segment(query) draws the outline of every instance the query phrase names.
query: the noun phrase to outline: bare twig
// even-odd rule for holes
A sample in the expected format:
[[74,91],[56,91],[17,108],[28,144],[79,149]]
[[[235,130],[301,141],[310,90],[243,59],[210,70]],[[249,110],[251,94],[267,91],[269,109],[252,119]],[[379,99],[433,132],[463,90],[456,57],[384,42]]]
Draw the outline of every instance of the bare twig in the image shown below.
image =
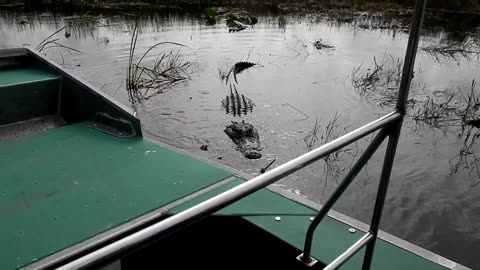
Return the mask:
[[276,158],[274,159],[266,165],[265,166],[261,168],[260,173],[263,174],[276,160]]
[[299,120],[301,121],[309,119],[309,116],[297,108],[292,105],[288,103],[285,104],[292,108],[306,117],[307,118],[301,119]]
[[312,149],[316,144],[319,140],[318,136],[318,132],[321,126],[318,117],[317,117],[315,121],[315,123],[312,129],[303,139],[306,145],[308,150],[311,151]]
[[469,38],[461,42],[456,41],[452,40],[448,40],[442,39],[439,43],[435,44],[431,44],[420,49],[426,53],[432,56],[439,62],[442,60],[453,60],[459,63],[459,60],[462,58],[469,60],[473,57],[480,58],[480,47],[478,43],[474,40]]

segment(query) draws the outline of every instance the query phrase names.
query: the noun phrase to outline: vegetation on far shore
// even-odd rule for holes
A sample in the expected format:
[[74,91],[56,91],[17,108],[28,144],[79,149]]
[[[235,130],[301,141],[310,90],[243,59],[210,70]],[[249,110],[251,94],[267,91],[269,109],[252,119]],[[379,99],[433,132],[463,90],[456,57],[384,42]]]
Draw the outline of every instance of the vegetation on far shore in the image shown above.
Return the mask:
[[[233,6],[242,6],[263,5],[274,6],[285,10],[300,11],[302,10],[317,11],[324,8],[351,8],[359,10],[378,10],[408,8],[413,6],[414,0],[314,0],[302,1],[280,0],[49,0],[45,1],[31,0],[0,0],[0,5],[11,4],[23,4],[33,6],[43,5],[42,2],[48,5],[65,5],[95,8],[129,8],[137,6],[140,7],[180,7],[190,6],[197,7],[220,6],[230,7]],[[434,1],[428,1],[427,7],[432,10],[436,10],[477,13],[480,12],[480,0],[436,0]]]

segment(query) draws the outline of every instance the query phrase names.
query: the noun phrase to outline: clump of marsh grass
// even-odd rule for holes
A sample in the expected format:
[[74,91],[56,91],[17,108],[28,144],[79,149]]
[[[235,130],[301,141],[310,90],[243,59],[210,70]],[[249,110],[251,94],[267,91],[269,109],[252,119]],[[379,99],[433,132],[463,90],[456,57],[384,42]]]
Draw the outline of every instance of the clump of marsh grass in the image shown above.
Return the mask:
[[181,44],[173,42],[159,42],[148,48],[138,61],[134,60],[136,46],[139,34],[138,29],[138,24],[135,24],[130,45],[129,58],[127,72],[127,77],[126,86],[130,101],[134,105],[161,93],[165,90],[171,88],[179,83],[190,79],[188,71],[191,66],[190,62],[184,60],[180,53],[180,49],[176,50],[164,51],[160,53],[153,64],[144,63],[145,58],[156,48],[162,45],[168,44],[181,47],[187,47]]
[[470,126],[462,130],[463,140],[463,144],[459,152],[454,157],[449,160],[450,166],[450,172],[452,175],[456,173],[460,170],[468,170],[468,174],[471,175],[472,173],[477,174],[478,180],[471,183],[471,187],[477,186],[480,182],[480,155],[477,144],[480,139],[480,130]]
[[[353,160],[358,153],[358,147],[357,143],[354,143],[353,146],[348,146],[332,153],[328,155],[324,158],[324,170],[326,177],[326,181],[329,175],[335,177],[342,174],[350,168],[352,164],[344,167],[344,164],[349,155],[353,162]],[[342,135],[347,132],[345,127],[342,129],[339,123],[340,115],[336,113],[334,117],[329,122],[325,128],[324,132],[321,137],[322,144],[329,142],[338,138]]]
[[315,120],[315,121],[314,125],[312,129],[303,139],[306,145],[308,150],[311,151],[316,144],[319,140],[318,135],[319,130],[321,127],[319,119],[318,120],[318,116]]
[[[324,144],[336,139],[347,132],[347,128],[342,128],[339,122],[340,116],[337,112],[332,119],[327,124],[323,130],[321,130],[321,122],[317,117],[313,127],[307,135],[303,139],[309,151],[313,149],[317,143]],[[345,147],[328,155],[323,159],[324,163],[325,185],[327,184],[328,177],[336,177],[346,172],[352,165],[352,163],[346,165],[348,157],[353,161],[358,153],[358,144],[355,143],[350,146]]]
[[[478,144],[480,140],[480,100],[474,79],[467,90],[458,87],[456,90],[448,88],[431,96],[427,96],[426,100],[419,100],[409,104],[409,116],[418,124],[425,124],[445,131],[453,127],[456,131],[458,138],[463,140],[462,146],[458,152],[449,160],[451,174],[454,174],[461,170],[467,170],[469,174],[475,173],[480,180],[480,154]],[[472,186],[480,185],[480,181],[472,182]]]
[[447,90],[441,92],[439,98],[435,98],[428,96],[425,101],[415,101],[410,104],[411,111],[410,115],[416,123],[423,123],[438,128],[443,126],[449,122],[455,120],[456,112],[454,101],[455,93],[447,89]]
[[459,87],[457,87],[457,91],[447,89],[441,92],[436,98],[428,96],[425,101],[415,101],[410,106],[411,113],[410,116],[418,123],[424,123],[439,128],[455,125],[464,127],[469,125],[480,129],[480,97],[477,96],[476,83],[473,79],[470,88],[465,92]]
[[399,58],[395,59],[392,55],[385,54],[379,62],[374,56],[373,63],[369,66],[365,66],[362,64],[354,68],[351,74],[351,83],[356,92],[363,98],[373,100],[377,102],[382,106],[387,106],[392,104],[396,99],[396,95],[401,79],[403,62]]
[[480,97],[476,93],[476,83],[473,79],[469,91],[464,95],[459,88],[459,92],[461,96],[463,106],[458,110],[458,113],[461,118],[463,123],[467,125],[473,126],[480,129]]

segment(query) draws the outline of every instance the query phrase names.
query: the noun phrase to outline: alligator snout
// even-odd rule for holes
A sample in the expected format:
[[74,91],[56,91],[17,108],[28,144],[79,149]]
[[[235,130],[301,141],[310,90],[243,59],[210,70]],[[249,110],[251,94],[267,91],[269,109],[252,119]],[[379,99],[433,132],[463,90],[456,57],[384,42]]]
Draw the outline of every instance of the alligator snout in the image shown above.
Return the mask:
[[236,149],[243,153],[244,156],[249,159],[257,159],[262,157],[261,153],[260,140],[259,135],[255,127],[249,123],[245,123],[245,121],[239,122],[232,121],[232,124],[228,125],[224,131],[229,137],[236,145]]

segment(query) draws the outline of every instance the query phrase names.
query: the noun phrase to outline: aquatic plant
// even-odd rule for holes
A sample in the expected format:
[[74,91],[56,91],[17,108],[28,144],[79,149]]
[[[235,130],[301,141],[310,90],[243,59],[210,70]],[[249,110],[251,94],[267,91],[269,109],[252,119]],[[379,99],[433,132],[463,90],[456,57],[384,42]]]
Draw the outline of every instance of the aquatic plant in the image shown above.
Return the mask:
[[67,26],[64,26],[53,33],[47,37],[42,41],[35,47],[35,50],[39,52],[44,52],[46,55],[46,52],[50,49],[63,49],[70,53],[73,51],[74,52],[82,53],[82,52],[74,48],[65,45],[60,42],[61,38],[55,38],[55,34],[56,35],[67,28]]
[[461,102],[462,106],[457,110],[457,112],[461,118],[463,123],[467,125],[473,126],[480,129],[480,97],[476,93],[476,83],[473,79],[470,87],[470,91],[464,95],[460,89],[459,90],[460,95],[463,102]]
[[129,57],[127,72],[127,79],[126,86],[130,101],[133,105],[160,93],[169,88],[179,83],[191,79],[188,73],[191,63],[183,60],[179,50],[162,51],[158,56],[153,64],[149,65],[143,62],[152,50],[162,45],[168,44],[181,47],[187,47],[179,43],[173,42],[159,42],[148,48],[138,61],[134,62],[135,51],[139,33],[137,24],[135,24],[130,44]]
[[412,102],[409,107],[410,112],[409,116],[418,123],[424,123],[439,128],[448,127],[452,125],[463,126],[472,126],[480,129],[480,98],[477,94],[476,83],[474,79],[466,93],[458,86],[456,91],[449,89],[439,92],[437,92],[436,97],[428,96],[425,101],[419,100]]
[[438,93],[436,98],[429,96],[424,101],[416,100],[412,101],[409,106],[409,115],[414,121],[418,123],[427,124],[434,127],[440,127],[444,126],[448,122],[456,120],[455,117],[455,106],[454,102],[455,94],[447,89]]
[[[323,130],[321,130],[321,122],[317,117],[313,126],[313,127],[310,131],[303,139],[309,151],[313,149],[318,142],[321,146],[322,145],[336,139],[346,133],[348,128],[344,127],[342,128],[339,122],[340,116],[337,112],[334,117],[329,121]],[[327,185],[328,176],[336,177],[346,172],[352,165],[352,163],[359,151],[357,141],[354,144],[350,145],[328,155],[323,158],[325,178],[325,185]],[[350,165],[346,163],[348,159],[351,159]]]
[[[365,66],[362,64],[354,68],[351,74],[351,84],[356,92],[364,99],[376,101],[381,106],[387,106],[391,105],[395,102],[398,89],[401,79],[403,63],[399,58],[395,59],[392,55],[385,54],[381,60],[382,61],[377,61],[376,57],[373,58],[373,63],[369,66]],[[419,90],[420,86],[412,84],[412,91]]]
[[215,9],[210,7],[211,8],[206,8],[204,11],[204,17],[206,20],[206,25],[209,26],[216,24],[217,12]]
[[478,147],[477,145],[480,140],[480,130],[470,126],[462,131],[463,142],[462,146],[459,151],[454,157],[449,160],[450,168],[450,174],[452,175],[457,173],[461,170],[468,170],[468,174],[470,175],[474,172],[477,176],[477,180],[471,182],[471,188],[480,184],[480,154],[478,151]]
[[319,140],[318,135],[319,130],[321,127],[319,119],[318,120],[318,116],[315,120],[314,126],[312,128],[303,139],[306,145],[308,150],[311,151],[315,145],[316,145]]

